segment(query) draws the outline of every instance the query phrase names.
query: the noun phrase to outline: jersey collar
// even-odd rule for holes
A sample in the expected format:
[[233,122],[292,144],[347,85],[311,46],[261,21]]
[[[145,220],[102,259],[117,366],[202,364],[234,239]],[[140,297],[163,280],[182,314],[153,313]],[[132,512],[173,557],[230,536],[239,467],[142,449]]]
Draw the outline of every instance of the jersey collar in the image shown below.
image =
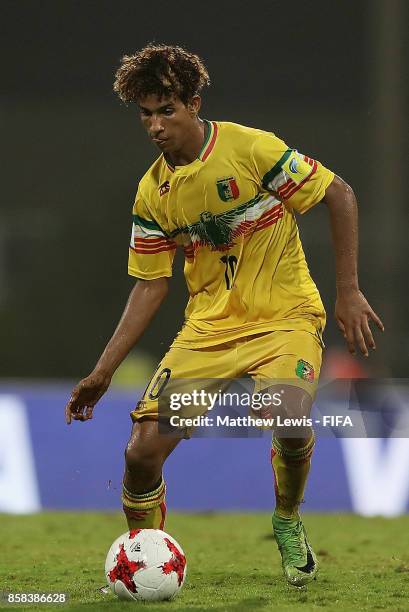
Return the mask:
[[[205,127],[205,133],[204,142],[202,147],[196,159],[200,161],[204,163],[209,156],[215,145],[218,133],[218,128],[217,123],[213,121],[209,121],[205,119],[204,121]],[[164,158],[167,165],[171,172],[175,172],[175,168],[169,161]],[[178,166],[178,168],[182,168],[190,166],[190,163],[185,166]]]
[[206,129],[206,134],[202,148],[199,153],[198,157],[203,163],[207,158],[211,152],[214,147],[217,138],[218,128],[216,122],[211,122],[207,120],[204,120]]

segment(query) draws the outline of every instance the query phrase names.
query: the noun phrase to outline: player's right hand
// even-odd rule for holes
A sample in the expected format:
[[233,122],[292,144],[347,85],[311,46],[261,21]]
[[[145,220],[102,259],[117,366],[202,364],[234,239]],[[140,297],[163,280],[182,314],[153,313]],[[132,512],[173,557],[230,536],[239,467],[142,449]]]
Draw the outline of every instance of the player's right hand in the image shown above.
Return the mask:
[[77,386],[73,389],[70,399],[65,408],[65,418],[68,425],[74,420],[84,421],[92,419],[93,410],[96,404],[109,387],[111,381],[111,377],[99,372],[94,371],[90,375],[79,382]]

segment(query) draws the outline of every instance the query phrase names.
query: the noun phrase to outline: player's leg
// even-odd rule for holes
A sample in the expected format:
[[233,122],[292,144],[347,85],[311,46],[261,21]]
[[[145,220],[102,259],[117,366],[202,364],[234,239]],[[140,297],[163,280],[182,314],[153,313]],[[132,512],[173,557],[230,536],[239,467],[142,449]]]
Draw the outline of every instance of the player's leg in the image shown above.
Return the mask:
[[176,412],[172,411],[172,397],[202,389],[213,392],[225,386],[222,377],[227,379],[234,376],[232,369],[235,365],[235,360],[231,356],[231,348],[226,346],[203,349],[186,349],[172,346],[159,365],[136,408],[130,415],[135,424],[125,453],[126,463],[122,495],[123,507],[130,528],[163,528],[166,513],[165,498],[165,483],[162,476],[162,468],[165,460],[177,445],[182,437],[189,437],[189,431],[183,428],[172,428],[168,423],[176,413],[180,420],[204,414],[208,405],[202,404],[180,409]]
[[[312,428],[307,425],[307,420],[310,416],[312,404],[312,396],[304,389],[293,385],[282,384],[268,388],[271,394],[280,393],[281,403],[277,410],[281,425],[273,430],[271,458],[275,481],[276,504],[275,513],[285,518],[293,519],[299,517],[299,508],[303,498],[311,463],[311,458],[314,448],[315,440]],[[292,424],[287,427],[282,425],[285,419],[290,419]]]
[[[282,557],[283,569],[289,583],[298,586],[305,584],[315,577],[317,570],[317,560],[308,541],[299,513],[299,506],[302,501],[310,467],[315,440],[312,429],[302,420],[309,418],[321,363],[321,343],[312,333],[295,332],[276,332],[269,338],[262,339],[259,348],[259,362],[253,367],[252,376],[256,377],[259,388],[268,389],[270,394],[280,393],[281,404],[275,411],[275,415],[279,414],[283,424],[285,418],[300,419],[298,426],[276,427],[273,436],[271,457],[275,483],[276,507],[272,518],[275,537]],[[271,357],[270,362],[263,358],[262,344],[267,341]]]
[[160,432],[157,420],[143,420],[136,422],[133,426],[131,436],[125,451],[125,469],[122,499],[124,512],[127,520],[129,529],[144,528],[157,528],[162,529],[164,525],[166,514],[165,496],[166,488],[162,475],[163,465],[166,459],[178,444],[181,439],[180,435],[166,434],[163,429],[165,426],[161,424]]
[[[318,570],[317,559],[309,542],[299,511],[302,502],[311,464],[311,459],[315,442],[313,431],[310,427],[296,426],[283,431],[276,428],[273,435],[271,458],[275,484],[276,505],[272,518],[273,529],[275,538],[282,557],[282,564],[284,573],[289,583],[295,586],[303,586],[315,578]],[[291,419],[308,418],[312,404],[312,397],[304,390],[291,385],[280,386],[284,393],[285,399],[281,408],[282,413]],[[272,392],[279,389],[272,387]]]

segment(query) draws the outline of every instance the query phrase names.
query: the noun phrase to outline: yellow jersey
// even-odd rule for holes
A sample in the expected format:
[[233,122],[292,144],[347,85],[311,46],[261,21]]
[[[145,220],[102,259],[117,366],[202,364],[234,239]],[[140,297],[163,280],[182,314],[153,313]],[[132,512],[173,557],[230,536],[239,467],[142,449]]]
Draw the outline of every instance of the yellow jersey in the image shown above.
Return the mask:
[[190,297],[185,312],[185,322],[173,346],[197,348],[215,345],[258,333],[276,330],[302,330],[321,334],[325,324],[325,313],[319,293],[310,275],[300,240],[294,212],[303,213],[322,200],[334,174],[316,161],[290,148],[274,134],[228,122],[205,121],[205,142],[197,159],[187,165],[172,167],[161,154],[140,181],[133,209],[133,221],[128,270],[132,276],[147,280],[172,276],[172,265],[176,248],[182,248],[185,256],[184,273]]

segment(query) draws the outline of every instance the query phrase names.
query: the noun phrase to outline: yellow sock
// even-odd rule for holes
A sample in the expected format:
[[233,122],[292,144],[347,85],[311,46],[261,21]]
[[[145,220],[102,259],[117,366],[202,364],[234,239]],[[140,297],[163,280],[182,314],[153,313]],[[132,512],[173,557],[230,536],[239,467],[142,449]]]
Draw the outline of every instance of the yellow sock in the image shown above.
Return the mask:
[[163,529],[166,515],[166,508],[165,499],[166,487],[163,478],[160,484],[157,488],[150,492],[142,494],[135,494],[131,492],[123,485],[122,500],[123,508],[128,524],[129,530],[146,528]]
[[298,518],[298,511],[300,503],[302,502],[307,479],[310,468],[311,458],[315,442],[314,434],[308,442],[306,446],[298,449],[290,449],[286,447],[280,439],[273,438],[271,458],[275,481],[276,508],[275,512],[279,515],[285,518]]

